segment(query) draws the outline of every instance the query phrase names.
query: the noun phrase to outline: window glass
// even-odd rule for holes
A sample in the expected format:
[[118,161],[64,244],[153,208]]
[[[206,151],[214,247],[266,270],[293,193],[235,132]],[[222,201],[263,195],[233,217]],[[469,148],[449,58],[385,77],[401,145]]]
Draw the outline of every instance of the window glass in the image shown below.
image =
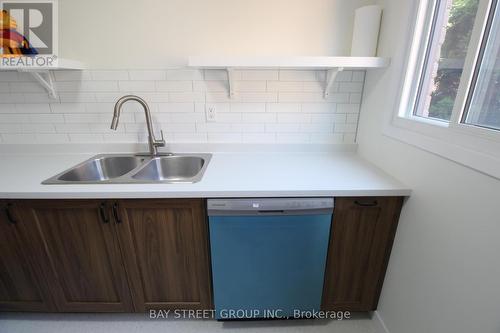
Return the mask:
[[468,124],[500,130],[500,13],[498,3],[489,27],[489,35],[485,42],[485,46],[481,56],[474,81],[475,85],[471,91],[471,102],[465,117],[464,122]]
[[431,33],[431,37],[425,57],[423,70],[425,71],[421,76],[415,107],[414,115],[423,117],[449,121],[453,110],[466,58],[480,0],[441,0],[436,2],[435,16]]

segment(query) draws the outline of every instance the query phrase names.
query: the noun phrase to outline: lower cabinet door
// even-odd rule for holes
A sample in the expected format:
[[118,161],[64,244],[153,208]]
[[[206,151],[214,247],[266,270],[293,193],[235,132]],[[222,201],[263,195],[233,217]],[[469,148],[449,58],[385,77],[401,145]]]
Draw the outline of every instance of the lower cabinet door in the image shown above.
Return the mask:
[[205,215],[204,201],[200,199],[166,199],[164,200],[119,200],[114,205],[113,210],[117,224],[117,229],[128,275],[136,311],[140,312],[152,309],[212,309],[208,246],[208,228]]
[[39,257],[35,252],[31,250],[33,244],[28,243],[26,239],[26,231],[24,221],[20,218],[15,205],[11,203],[0,201],[0,311],[32,311],[49,312],[55,310],[46,284],[37,266]]
[[398,222],[403,200],[401,197],[373,197],[371,198],[336,198],[332,224],[323,295],[322,308],[326,310],[370,311],[376,309]]
[[37,200],[35,201],[21,201],[20,207],[23,212],[33,238],[41,240],[45,247],[45,272],[59,312],[133,312],[133,308],[125,272],[110,210],[106,202],[91,200]]

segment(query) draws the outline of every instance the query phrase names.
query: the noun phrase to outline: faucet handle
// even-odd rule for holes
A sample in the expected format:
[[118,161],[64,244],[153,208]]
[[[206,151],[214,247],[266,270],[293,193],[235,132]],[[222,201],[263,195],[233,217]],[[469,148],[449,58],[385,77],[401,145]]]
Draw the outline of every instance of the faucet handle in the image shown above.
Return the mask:
[[166,143],[164,137],[164,135],[163,130],[160,130],[161,135],[161,139],[159,140],[155,140],[155,145],[160,147],[164,147]]

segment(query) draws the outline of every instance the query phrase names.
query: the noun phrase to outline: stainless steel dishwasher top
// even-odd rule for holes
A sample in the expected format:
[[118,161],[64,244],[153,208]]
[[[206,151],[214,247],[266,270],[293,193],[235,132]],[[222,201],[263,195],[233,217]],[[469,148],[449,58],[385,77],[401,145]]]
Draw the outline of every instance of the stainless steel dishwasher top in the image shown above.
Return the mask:
[[298,215],[321,214],[331,214],[334,207],[334,198],[247,198],[242,199],[209,199],[207,203],[208,216],[249,215]]

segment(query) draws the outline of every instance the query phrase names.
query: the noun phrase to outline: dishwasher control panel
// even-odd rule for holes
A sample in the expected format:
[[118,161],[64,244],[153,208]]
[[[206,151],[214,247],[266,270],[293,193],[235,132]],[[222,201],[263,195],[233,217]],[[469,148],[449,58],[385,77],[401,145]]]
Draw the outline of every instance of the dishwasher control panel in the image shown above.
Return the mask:
[[246,215],[267,214],[289,214],[293,213],[298,214],[316,214],[321,212],[328,213],[332,213],[334,206],[334,198],[245,198],[243,199],[210,199],[207,201],[208,215],[234,215],[241,214]]

